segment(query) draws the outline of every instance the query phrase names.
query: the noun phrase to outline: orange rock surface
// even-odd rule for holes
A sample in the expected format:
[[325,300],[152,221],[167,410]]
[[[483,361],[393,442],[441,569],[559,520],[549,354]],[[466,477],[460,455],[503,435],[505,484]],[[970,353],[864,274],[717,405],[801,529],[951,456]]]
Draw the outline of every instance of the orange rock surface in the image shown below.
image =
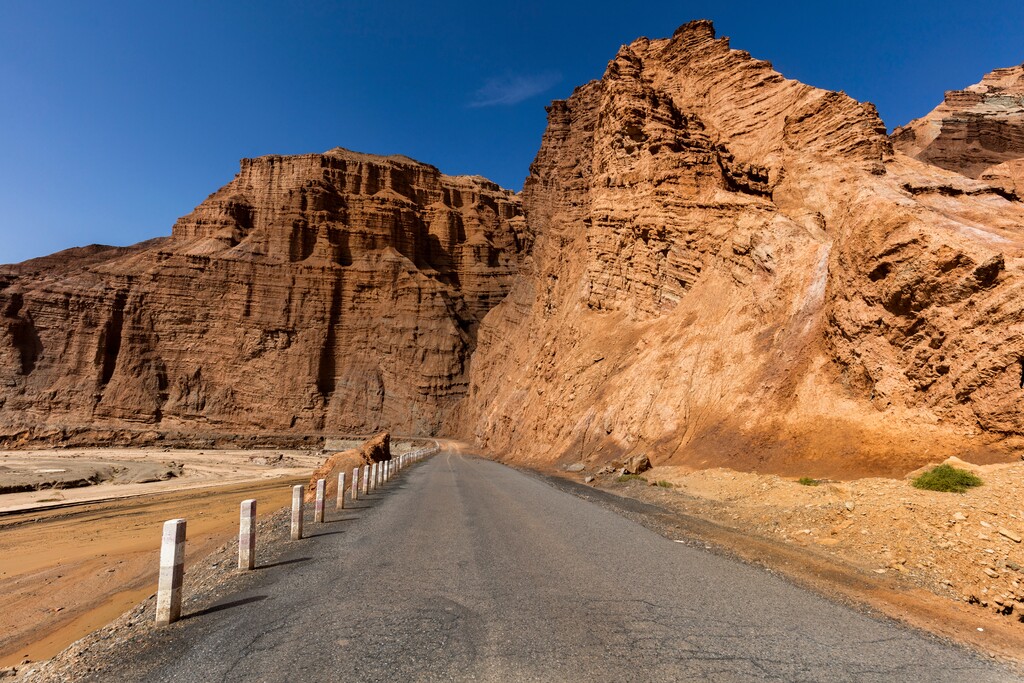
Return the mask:
[[1024,338],[1021,257],[1024,204],[1003,190],[896,152],[873,106],[784,78],[768,64],[730,46],[706,20],[683,25],[669,40],[640,39],[620,50],[601,77],[550,106],[548,128],[523,190],[524,210],[537,239],[524,275],[482,324],[463,416],[470,434],[489,449],[526,460],[599,461],[645,451],[656,465],[722,466],[806,475],[854,476],[905,472],[945,453],[982,461],[1006,459],[1024,431],[1022,372]]
[[187,432],[364,432],[386,426],[407,433],[432,433],[467,389],[467,364],[480,318],[505,295],[530,240],[516,195],[480,177],[452,177],[405,157],[378,157],[336,149],[323,154],[243,159],[240,174],[175,225],[172,236],[127,248],[94,247],[72,250],[0,269],[0,432],[10,444],[31,440],[127,440],[168,430]]
[[942,103],[927,115],[895,130],[892,137],[896,148],[909,155],[937,166],[992,183],[1020,197],[1024,195],[1024,64],[1015,67],[998,69],[986,75],[981,82],[960,91],[948,91]]

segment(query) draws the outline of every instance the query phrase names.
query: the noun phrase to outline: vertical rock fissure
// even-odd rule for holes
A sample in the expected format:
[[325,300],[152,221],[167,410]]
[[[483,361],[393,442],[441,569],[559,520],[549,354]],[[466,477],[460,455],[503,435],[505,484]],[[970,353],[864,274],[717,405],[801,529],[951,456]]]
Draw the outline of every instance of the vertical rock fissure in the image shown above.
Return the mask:
[[336,362],[337,326],[340,322],[343,299],[342,283],[343,275],[339,272],[335,278],[332,288],[325,340],[321,352],[317,377],[317,387],[320,394],[328,399],[333,395],[336,384]]
[[127,295],[123,292],[118,292],[114,299],[113,310],[100,339],[100,349],[102,364],[100,386],[106,386],[112,377],[116,368],[117,361],[121,346],[123,326],[124,310]]

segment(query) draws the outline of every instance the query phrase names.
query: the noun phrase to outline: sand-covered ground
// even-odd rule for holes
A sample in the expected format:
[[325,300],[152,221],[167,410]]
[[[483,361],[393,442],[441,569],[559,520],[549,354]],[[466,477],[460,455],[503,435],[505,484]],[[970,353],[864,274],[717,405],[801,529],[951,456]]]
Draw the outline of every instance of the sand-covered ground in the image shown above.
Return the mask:
[[[320,452],[307,450],[194,450],[159,448],[95,448],[91,449],[56,449],[25,451],[0,451],[0,489],[21,487],[34,482],[33,490],[0,494],[0,512],[139,495],[217,485],[286,477],[294,477],[309,473],[324,458]],[[96,483],[82,484],[94,478]]]
[[[49,488],[0,495],[0,590],[5,608],[0,611],[0,668],[48,658],[78,638],[107,623],[155,591],[162,521],[183,516],[188,520],[187,560],[200,558],[237,533],[240,500],[256,497],[260,518],[289,503],[292,483],[304,483],[323,456],[317,451],[247,450],[76,449],[0,453],[0,474],[7,483],[43,478],[81,480],[102,473],[114,473],[97,484],[72,488]],[[153,476],[168,471],[176,472],[174,477]]]

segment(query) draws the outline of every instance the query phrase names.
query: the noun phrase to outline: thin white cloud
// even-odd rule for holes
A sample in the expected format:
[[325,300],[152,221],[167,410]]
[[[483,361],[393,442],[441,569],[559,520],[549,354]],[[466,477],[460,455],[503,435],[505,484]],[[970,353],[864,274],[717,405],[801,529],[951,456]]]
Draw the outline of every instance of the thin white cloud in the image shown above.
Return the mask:
[[532,75],[510,75],[488,78],[482,87],[475,92],[468,106],[473,107],[508,106],[514,105],[540,94],[551,88],[562,79],[560,74],[551,72]]

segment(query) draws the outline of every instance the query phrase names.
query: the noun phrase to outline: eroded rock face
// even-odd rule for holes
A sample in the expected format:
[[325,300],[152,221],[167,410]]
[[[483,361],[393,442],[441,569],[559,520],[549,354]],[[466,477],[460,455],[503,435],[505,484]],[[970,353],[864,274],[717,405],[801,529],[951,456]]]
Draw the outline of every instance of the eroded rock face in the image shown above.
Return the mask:
[[537,240],[523,277],[483,321],[463,415],[468,431],[487,448],[525,459],[606,460],[643,451],[658,464],[718,465],[820,476],[900,472],[945,451],[985,458],[1005,457],[1006,437],[1024,433],[1021,380],[1024,337],[1020,266],[1024,205],[1005,191],[896,153],[873,106],[786,79],[770,66],[716,38],[710,21],[686,24],[668,40],[638,40],[622,48],[602,77],[550,106],[548,127],[523,191],[525,213]]
[[986,75],[981,82],[960,91],[947,91],[943,103],[927,115],[895,130],[892,137],[897,149],[920,160],[973,178],[985,180],[1024,198],[1024,64],[1015,67],[998,69]]
[[118,435],[119,430],[166,430],[234,432],[337,432],[374,430],[383,426],[405,433],[432,433],[467,389],[467,366],[480,318],[506,294],[530,243],[517,196],[480,177],[447,177],[433,167],[402,157],[377,157],[338,149],[322,154],[246,159],[235,179],[177,222],[172,236],[124,249],[97,247],[74,250],[0,269],[0,434],[60,439],[74,433]]

